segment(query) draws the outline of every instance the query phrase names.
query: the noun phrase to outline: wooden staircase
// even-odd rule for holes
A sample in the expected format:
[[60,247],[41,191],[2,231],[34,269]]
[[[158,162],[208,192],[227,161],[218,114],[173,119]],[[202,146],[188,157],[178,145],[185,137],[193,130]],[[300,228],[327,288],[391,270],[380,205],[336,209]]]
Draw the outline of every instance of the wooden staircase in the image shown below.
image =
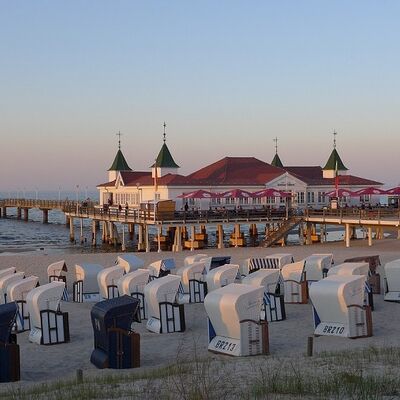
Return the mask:
[[303,221],[303,217],[291,217],[280,225],[278,229],[270,233],[266,238],[263,243],[264,248],[265,247],[269,247],[271,246],[283,238],[289,231],[293,229],[297,226]]

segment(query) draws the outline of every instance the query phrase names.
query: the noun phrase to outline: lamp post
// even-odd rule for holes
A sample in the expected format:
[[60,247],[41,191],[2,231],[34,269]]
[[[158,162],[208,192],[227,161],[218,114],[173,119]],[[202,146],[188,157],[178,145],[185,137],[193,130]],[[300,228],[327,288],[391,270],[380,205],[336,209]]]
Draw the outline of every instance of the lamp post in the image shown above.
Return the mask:
[[60,202],[61,198],[61,186],[59,186],[58,189],[58,199]]

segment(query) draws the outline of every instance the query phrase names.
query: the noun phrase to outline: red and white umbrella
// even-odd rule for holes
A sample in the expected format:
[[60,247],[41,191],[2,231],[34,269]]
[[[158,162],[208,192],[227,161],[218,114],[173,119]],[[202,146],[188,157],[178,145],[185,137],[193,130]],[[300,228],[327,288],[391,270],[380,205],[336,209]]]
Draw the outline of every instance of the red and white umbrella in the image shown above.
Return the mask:
[[196,190],[188,193],[184,193],[176,197],[186,199],[208,199],[220,197],[220,195],[216,193],[208,192],[210,191],[200,190]]
[[393,188],[386,191],[386,194],[393,195],[400,195],[400,186]]
[[252,193],[249,192],[244,190],[238,189],[232,189],[234,190],[227,191],[220,194],[220,197],[225,198],[248,198],[252,197]]
[[372,187],[367,187],[367,188],[356,191],[355,194],[356,196],[367,195],[384,195],[388,193],[384,190],[378,188]]
[[252,197],[256,197],[260,198],[265,197],[291,197],[291,194],[287,192],[282,191],[277,189],[276,189],[269,188],[265,189],[252,193]]
[[340,188],[342,189],[335,190],[325,193],[325,196],[330,197],[337,197],[335,196],[342,197],[357,196],[359,195],[352,191],[349,191],[351,190]]

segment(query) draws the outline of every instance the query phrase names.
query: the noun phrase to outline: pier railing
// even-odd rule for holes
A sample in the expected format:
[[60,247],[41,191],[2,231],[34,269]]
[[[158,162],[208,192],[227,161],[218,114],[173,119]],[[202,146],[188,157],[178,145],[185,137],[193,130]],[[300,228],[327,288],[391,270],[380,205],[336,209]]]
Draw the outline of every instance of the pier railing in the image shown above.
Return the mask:
[[341,219],[346,218],[359,219],[366,220],[364,219],[377,220],[400,220],[400,210],[397,208],[389,208],[384,207],[374,208],[355,208],[350,207],[346,208],[342,208],[334,210],[326,209],[319,210],[309,209],[304,209],[304,217],[326,217],[339,218]]
[[[79,202],[68,200],[53,200],[31,199],[8,198],[6,199],[0,199],[0,207],[30,208],[47,209],[58,209],[62,211],[66,211],[72,207],[80,207],[86,202]],[[92,202],[86,205],[93,206],[98,203]]]

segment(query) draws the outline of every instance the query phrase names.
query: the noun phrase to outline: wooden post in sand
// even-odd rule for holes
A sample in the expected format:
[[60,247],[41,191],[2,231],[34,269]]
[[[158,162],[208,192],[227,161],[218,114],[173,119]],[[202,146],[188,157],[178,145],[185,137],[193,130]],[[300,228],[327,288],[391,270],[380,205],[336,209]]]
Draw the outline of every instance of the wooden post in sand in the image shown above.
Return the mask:
[[191,228],[191,246],[190,251],[194,251],[194,247],[195,235],[195,225],[192,225]]
[[312,236],[311,238],[312,232],[312,223],[308,222],[307,221],[306,228],[306,245],[311,245],[312,243]]
[[146,252],[150,252],[150,247],[149,232],[148,225],[146,225],[144,226],[145,230],[145,250]]
[[350,247],[350,240],[351,236],[350,229],[350,224],[345,224],[345,239],[346,247]]
[[92,222],[92,246],[95,247],[96,247],[97,243],[96,244],[97,224],[96,222],[99,222],[94,220]]
[[126,251],[125,238],[125,226],[123,223],[121,227],[122,229],[122,242],[121,249],[122,251]]
[[372,246],[372,227],[368,227],[368,246]]
[[106,221],[103,221],[102,226],[103,224],[102,237],[102,242],[105,243],[106,243],[107,239],[107,227],[108,225]]
[[220,223],[217,228],[218,230],[218,249],[220,249],[224,248],[224,234],[223,227]]
[[234,231],[234,236],[235,248],[239,247],[238,246],[238,242],[240,235],[240,226],[239,224],[235,224]]
[[132,241],[134,240],[135,229],[135,225],[133,224],[128,224],[129,239]]
[[145,249],[144,247],[143,238],[143,232],[144,228],[142,224],[139,224],[138,227],[138,251],[141,251]]
[[75,241],[74,234],[74,226],[73,221],[74,221],[73,217],[70,217],[69,223],[70,233],[70,242],[74,242]]

